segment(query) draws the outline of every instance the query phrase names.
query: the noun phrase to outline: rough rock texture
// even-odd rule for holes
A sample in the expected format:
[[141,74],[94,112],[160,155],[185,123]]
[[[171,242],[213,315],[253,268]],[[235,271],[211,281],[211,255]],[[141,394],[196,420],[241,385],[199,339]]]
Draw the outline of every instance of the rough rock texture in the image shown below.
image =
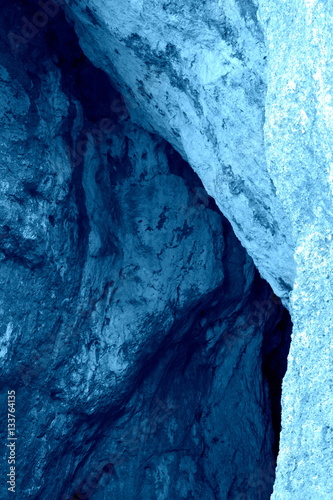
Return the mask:
[[262,276],[269,281],[276,293],[287,301],[295,277],[294,248],[289,220],[281,202],[276,195],[274,183],[268,173],[265,158],[263,126],[265,117],[266,67],[266,51],[262,29],[258,22],[256,2],[239,0],[191,2],[145,0],[140,2],[129,0],[119,3],[112,0],[82,0],[70,3],[68,10],[74,17],[82,48],[92,61],[107,72],[124,95],[133,119],[167,139],[182,155],[199,175],[206,189],[232,224],[236,234],[254,260]]
[[[5,422],[7,390],[16,390],[17,410],[17,496],[21,499],[197,499],[268,499],[272,491],[279,437],[281,381],[286,367],[290,328],[289,315],[258,273],[233,231],[190,167],[166,141],[133,123],[120,97],[101,70],[96,69],[80,50],[74,32],[61,12],[51,17],[43,29],[20,32],[31,35],[23,41],[12,36],[35,14],[36,3],[2,1],[0,50],[1,120],[0,136],[1,200],[1,226],[0,230],[1,330],[1,412]],[[244,199],[239,209],[253,221],[257,210],[273,196],[263,220],[278,209],[266,171],[258,169],[267,186],[266,202],[255,198],[252,209]],[[271,235],[261,246],[267,254],[283,251],[274,245],[287,236],[257,223],[257,229]],[[291,283],[293,264],[283,274],[284,282]],[[2,478],[7,474],[7,449],[1,464]],[[230,210],[238,195],[234,193],[226,204]],[[286,255],[292,247],[282,241]],[[259,232],[251,240],[254,249]],[[268,262],[266,270],[275,279]],[[2,426],[2,443],[7,439]],[[241,231],[249,239],[247,227]]]
[[332,239],[333,223],[333,137],[332,133],[333,115],[332,91],[333,71],[333,40],[332,33],[333,11],[331,3],[318,1],[284,2],[265,2],[261,6],[260,14],[266,35],[269,60],[265,134],[269,170],[290,222],[296,247],[295,254],[297,274],[291,300],[291,309],[294,326],[292,346],[289,358],[287,375],[284,381],[282,446],[279,458],[277,480],[272,498],[276,500],[293,498],[304,499],[331,498],[333,490],[333,477],[330,470],[333,458],[333,412],[332,337],[333,319],[332,308],[333,296],[332,277],[333,251]]
[[[6,360],[2,380],[15,386],[26,407],[27,422],[21,427],[31,461],[19,486],[25,497],[69,495],[84,488],[86,498],[241,498],[268,498],[272,488],[279,424],[279,385],[284,372],[288,325],[286,313],[269,298],[269,289],[254,274],[253,265],[207,193],[213,197],[261,273],[292,312],[294,332],[283,396],[283,430],[273,499],[330,498],[333,486],[330,468],[333,441],[332,376],[332,119],[332,8],[327,1],[238,0],[168,1],[61,0],[67,14],[73,21],[83,50],[99,71],[82,54],[56,4],[3,1],[1,64],[1,194],[1,279],[4,292],[1,353]],[[176,152],[160,138],[166,139],[200,176],[206,191]],[[106,73],[125,97],[126,107],[109,84]],[[249,311],[261,313],[254,322]],[[264,302],[271,314],[262,314]]]
[[[122,8],[114,1],[85,0],[67,7],[75,19],[82,46],[91,59],[111,75],[127,97],[133,117],[166,138],[176,147],[198,173],[208,191],[231,222],[237,235],[277,294],[287,298],[289,287],[294,286],[290,306],[294,324],[294,338],[284,390],[284,431],[274,498],[329,498],[333,490],[332,477],[328,464],[332,462],[332,299],[332,38],[332,7],[328,1],[256,1],[156,2],[152,0],[122,2]],[[296,259],[297,277],[294,283]]]

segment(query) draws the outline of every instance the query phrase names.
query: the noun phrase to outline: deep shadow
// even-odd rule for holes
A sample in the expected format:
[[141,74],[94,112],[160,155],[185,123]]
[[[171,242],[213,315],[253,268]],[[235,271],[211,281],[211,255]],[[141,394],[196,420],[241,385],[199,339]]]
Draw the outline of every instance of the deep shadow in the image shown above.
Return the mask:
[[[50,57],[60,69],[62,77],[62,87],[72,103],[75,99],[80,102],[83,108],[85,124],[94,123],[108,116],[114,123],[119,123],[119,113],[111,110],[112,103],[116,100],[121,100],[120,94],[113,88],[107,75],[102,71],[94,66],[82,52],[72,25],[68,22],[64,13],[60,11],[55,17],[50,19],[47,25],[39,30],[38,35],[27,44],[20,47],[20,56],[29,69],[32,79],[38,79],[38,66],[34,67],[31,57],[31,51],[35,51],[45,58]],[[134,394],[155,371],[161,370],[159,386],[159,394],[162,398],[167,395],[174,380],[182,380],[187,373],[195,356],[200,356],[206,345],[206,331],[218,318],[222,307],[230,307],[221,298],[228,292],[230,301],[237,297],[236,283],[232,275],[226,276],[224,288],[205,298],[205,302],[188,311],[189,320],[181,319],[157,348],[153,355],[142,359],[141,368],[135,376],[132,391],[123,401],[123,405],[85,419],[85,423],[99,424],[99,430],[93,435],[96,442],[109,426],[125,413],[126,404]],[[281,394],[282,380],[286,371],[291,335],[291,317],[257,272],[253,295],[253,304],[263,304],[261,320],[266,326],[262,348],[262,371],[268,383],[273,426],[275,435],[272,445],[276,458],[279,450],[279,436],[281,428]],[[165,144],[171,174],[181,176],[192,191],[192,204],[219,213],[223,222],[226,240],[230,247],[236,244],[236,238],[229,223],[220,212],[214,200],[205,191],[201,181],[194,171],[170,145]],[[202,402],[199,396],[206,391],[212,379],[211,358],[203,359],[199,369],[195,387],[198,399],[192,415],[194,420],[200,421],[203,413],[201,408]],[[80,213],[82,246],[87,246],[87,217],[85,210],[84,191],[82,187],[82,170],[78,165],[73,172],[73,184]],[[37,1],[22,1],[23,14],[30,19],[40,7]],[[102,469],[107,473],[113,473],[115,466],[111,462]],[[31,196],[36,195],[34,185],[26,185]],[[64,478],[64,487],[70,487],[72,478]],[[182,324],[188,328],[180,338],[179,331]],[[75,119],[75,107],[72,105],[72,119]],[[206,325],[202,326],[201,319],[206,319]],[[69,146],[74,146],[68,136]],[[9,8],[9,2],[1,2],[5,5]],[[117,165],[117,170],[121,170],[121,165]],[[16,30],[21,26],[17,23]]]

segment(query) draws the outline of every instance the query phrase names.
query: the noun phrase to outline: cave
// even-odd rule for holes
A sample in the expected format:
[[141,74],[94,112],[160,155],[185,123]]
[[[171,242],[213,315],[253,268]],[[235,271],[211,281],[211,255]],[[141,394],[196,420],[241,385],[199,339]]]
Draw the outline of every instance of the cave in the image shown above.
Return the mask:
[[[273,496],[283,426],[282,383],[287,371],[293,324],[289,310],[298,311],[291,303],[295,272],[285,208],[279,210],[276,184],[257,167],[261,155],[265,80],[266,49],[254,2],[231,1],[237,8],[237,19],[208,17],[204,3],[188,2],[182,12],[173,1],[160,5],[161,18],[191,20],[194,12],[221,44],[231,50],[235,68],[247,61],[238,38],[246,28],[258,45],[258,69],[240,82],[250,108],[247,125],[235,110],[243,106],[240,96],[227,108],[207,68],[198,87],[185,74],[201,58],[199,51],[190,66],[177,41],[164,43],[163,29],[156,45],[148,43],[154,25],[147,10],[140,13],[144,33],[127,30],[115,16],[114,27],[96,2],[2,0],[0,35],[1,137],[0,274],[2,293],[0,340],[3,420],[2,443],[11,442],[16,454],[11,462],[6,447],[1,476],[8,478],[3,495],[15,492],[20,499],[99,500],[268,500]],[[214,102],[211,108],[200,96],[200,84]],[[209,112],[221,108],[215,122],[209,120]],[[226,85],[227,74],[222,72],[217,85]],[[13,425],[7,427],[9,398]],[[290,482],[285,496],[275,498],[291,498]],[[235,79],[229,87],[238,92]],[[102,36],[110,28],[110,40]]]

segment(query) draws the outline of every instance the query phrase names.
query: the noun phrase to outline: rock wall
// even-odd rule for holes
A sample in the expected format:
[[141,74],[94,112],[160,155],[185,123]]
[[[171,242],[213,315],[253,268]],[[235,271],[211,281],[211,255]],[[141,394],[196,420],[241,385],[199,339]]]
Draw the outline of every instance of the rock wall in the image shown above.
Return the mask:
[[[73,488],[91,488],[91,498],[127,497],[186,498],[269,497],[272,487],[279,422],[279,385],[284,371],[288,322],[267,288],[255,275],[252,262],[237,241],[223,213],[260,272],[291,312],[295,329],[283,391],[283,431],[273,498],[329,498],[333,487],[327,464],[332,461],[332,344],[329,336],[332,328],[332,59],[332,9],[327,1],[274,1],[208,0],[204,2],[138,1],[60,0],[56,2],[2,2],[1,51],[1,230],[2,330],[3,383],[18,387],[28,419],[22,430],[31,461],[19,487],[27,498],[74,494]],[[84,55],[70,31],[59,4],[74,23]],[[254,320],[250,313],[261,311],[264,302],[272,313]],[[186,395],[181,411],[176,400],[182,389]],[[132,471],[132,482],[125,475],[126,466]],[[271,463],[268,474],[263,473],[265,462]],[[146,435],[140,425],[149,420]],[[37,468],[40,480],[30,480]],[[253,414],[253,423],[242,417]],[[201,183],[185,162],[200,176]]]
[[[294,340],[285,384],[283,446],[280,456],[275,498],[328,498],[333,487],[326,465],[332,461],[332,388],[331,378],[332,346],[329,333],[332,328],[332,172],[332,38],[331,32],[332,8],[327,1],[233,1],[183,2],[127,1],[120,7],[113,1],[87,0],[67,6],[73,16],[83,49],[95,63],[109,73],[126,95],[135,119],[167,138],[189,162],[199,175],[208,191],[231,222],[238,237],[254,260],[263,277],[267,279],[291,310],[294,324]],[[292,287],[291,304],[287,300]]]
[[[155,133],[143,129],[130,116],[120,94],[111,85],[105,73],[94,67],[81,50],[73,29],[59,10],[45,17],[34,2],[3,2],[0,28],[1,116],[0,142],[1,192],[0,262],[1,298],[1,410],[4,422],[8,390],[16,390],[17,453],[16,460],[16,493],[20,499],[165,499],[268,498],[272,492],[279,438],[281,381],[285,371],[290,332],[290,317],[265,281],[260,278],[251,259],[237,239],[229,222],[206,192],[199,178],[171,145]],[[6,477],[8,450],[4,448],[1,472]],[[254,214],[245,203],[239,205],[252,221]],[[271,236],[261,247],[273,252]],[[291,275],[292,265],[284,277],[286,284]],[[8,439],[2,426],[2,443]],[[259,199],[252,204],[259,209]],[[151,119],[147,108],[146,121]]]
[[333,434],[332,371],[332,328],[333,324],[332,307],[332,261],[333,194],[332,129],[333,118],[332,95],[332,62],[333,56],[331,27],[333,20],[332,6],[327,2],[288,2],[262,2],[260,14],[265,31],[269,56],[265,135],[269,171],[290,221],[295,243],[295,258],[297,265],[297,273],[291,300],[291,311],[294,325],[292,346],[289,358],[287,375],[284,381],[282,446],[277,469],[277,480],[272,498],[276,499],[303,498],[330,498],[333,487],[333,480],[329,470],[332,459]]
[[237,236],[250,254],[262,275],[287,304],[295,276],[294,245],[288,216],[276,192],[274,183],[267,170],[264,142],[265,99],[267,72],[267,55],[262,27],[258,21],[256,2],[228,0],[222,3],[215,0],[203,2],[161,2],[154,0],[137,1],[126,0],[120,5],[115,1],[83,0],[79,2],[63,2],[74,21],[82,48],[95,65],[105,70],[124,95],[133,120],[163,137],[177,149],[199,175],[205,188],[231,223]]

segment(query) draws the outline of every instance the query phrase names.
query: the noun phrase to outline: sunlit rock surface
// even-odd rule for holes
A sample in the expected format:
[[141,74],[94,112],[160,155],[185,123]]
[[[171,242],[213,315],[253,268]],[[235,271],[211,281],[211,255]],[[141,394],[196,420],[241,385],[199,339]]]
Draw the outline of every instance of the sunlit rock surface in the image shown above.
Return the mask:
[[268,57],[268,92],[266,102],[266,123],[265,128],[266,150],[269,171],[288,216],[296,245],[295,257],[297,265],[297,274],[291,301],[291,308],[294,327],[292,344],[284,386],[283,403],[283,423],[282,440],[273,499],[330,499],[333,491],[333,478],[331,471],[333,456],[333,376],[332,372],[333,350],[332,338],[333,324],[333,254],[333,197],[333,107],[332,96],[333,68],[332,5],[328,2],[280,2],[263,1],[260,13],[267,41]]
[[[1,111],[0,146],[1,187],[0,267],[1,301],[1,409],[6,410],[7,390],[16,390],[17,450],[16,495],[21,499],[87,499],[96,500],[221,498],[266,500],[272,493],[280,425],[280,391],[289,346],[290,318],[275,294],[259,276],[253,263],[226,220],[191,168],[166,141],[133,123],[119,94],[112,88],[106,75],[91,64],[81,51],[74,33],[61,12],[14,51],[12,33],[20,33],[22,18],[32,19],[36,4],[3,2],[0,33]],[[2,478],[7,474],[6,449],[1,464]],[[6,440],[5,427],[1,428],[2,443]]]

